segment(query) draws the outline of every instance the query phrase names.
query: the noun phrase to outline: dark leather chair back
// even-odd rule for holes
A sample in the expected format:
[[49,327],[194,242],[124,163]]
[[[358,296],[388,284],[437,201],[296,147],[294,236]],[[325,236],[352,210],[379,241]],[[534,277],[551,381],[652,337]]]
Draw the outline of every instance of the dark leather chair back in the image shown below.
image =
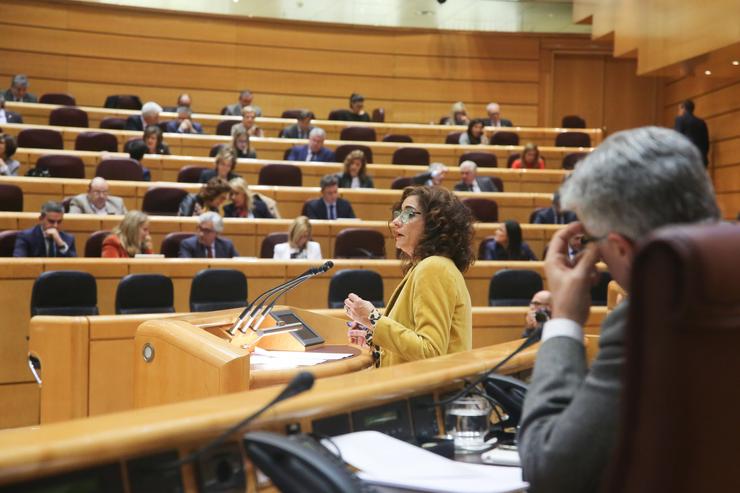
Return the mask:
[[39,99],[39,103],[44,104],[51,104],[69,106],[76,106],[76,102],[75,98],[71,95],[66,93],[44,93]]
[[203,171],[210,169],[210,168],[192,165],[188,165],[183,167],[179,170],[177,178],[177,182],[186,183],[200,183],[200,177]]
[[388,134],[383,137],[382,142],[397,142],[412,143],[413,139],[409,135],[399,134]]
[[96,282],[94,276],[87,272],[73,271],[45,271],[37,278],[33,285],[31,299],[31,316],[42,315],[61,315],[65,316],[88,315],[98,315]]
[[216,129],[216,135],[221,135],[230,136],[231,134],[232,127],[241,122],[238,120],[223,120],[218,123]]
[[562,118],[561,125],[562,128],[586,128],[586,121],[582,118],[576,115],[567,115]]
[[176,216],[178,212],[180,204],[188,192],[182,189],[171,187],[155,187],[147,190],[144,196],[142,204],[142,211],[154,215]]
[[534,294],[543,289],[543,283],[542,279],[538,273],[534,271],[522,269],[505,269],[495,273],[491,280],[489,287],[489,306],[528,306]]
[[476,163],[478,167],[497,167],[497,160],[496,155],[490,153],[484,152],[470,152],[462,154],[459,158],[458,163],[459,164],[467,160],[472,161]]
[[363,228],[348,228],[339,232],[335,239],[334,258],[369,258],[374,259],[385,258],[385,238],[380,231]]
[[480,222],[498,222],[498,207],[495,201],[490,199],[475,197],[467,197],[462,200],[462,203],[470,209],[475,219]]
[[335,273],[330,282],[328,298],[328,308],[342,308],[349,293],[355,293],[363,299],[370,302],[377,308],[384,307],[383,283],[382,278],[377,272],[361,269],[344,269]]
[[261,245],[260,254],[260,258],[274,258],[274,248],[276,244],[287,242],[288,240],[288,233],[273,232],[266,235],[262,241]]
[[48,129],[24,129],[19,132],[17,139],[18,147],[31,148],[56,149],[60,150],[64,148],[62,134],[56,130]]
[[102,244],[106,237],[112,233],[106,230],[100,230],[92,233],[88,238],[85,244],[85,249],[84,251],[85,257],[92,258],[100,258],[102,255]]
[[337,147],[335,151],[336,158],[336,162],[343,163],[347,155],[351,152],[355,150],[361,150],[364,154],[368,164],[373,162],[373,156],[372,151],[370,147],[364,145],[354,144],[345,144]]
[[126,119],[117,117],[107,117],[100,121],[99,127],[102,129],[109,129],[124,130],[125,128]]
[[98,151],[118,152],[118,142],[116,136],[105,132],[82,132],[76,137],[75,144],[75,150],[88,151]]
[[342,129],[340,133],[340,140],[347,141],[376,141],[377,139],[375,129],[370,127],[350,126]]
[[241,271],[229,269],[205,269],[198,272],[192,281],[189,300],[191,312],[199,312],[221,310],[246,306],[247,300],[247,278]]
[[563,157],[562,164],[562,169],[570,170],[574,169],[576,164],[581,160],[585,158],[589,153],[583,153],[579,152],[577,153],[571,153],[567,154]]
[[491,137],[489,144],[492,145],[505,145],[518,146],[520,141],[518,134],[514,132],[504,131],[496,131]]
[[100,162],[97,167],[95,176],[99,176],[109,180],[144,181],[143,169],[140,164],[136,160],[128,158],[117,158],[113,159],[105,159]]
[[12,257],[14,249],[16,239],[18,232],[17,230],[7,230],[3,231],[0,231],[0,257]]
[[180,243],[184,240],[193,236],[193,233],[175,232],[166,235],[162,242],[160,249],[161,254],[165,255],[165,258],[179,258],[179,253]]
[[79,127],[86,128],[89,126],[89,122],[87,112],[78,108],[72,107],[60,107],[52,110],[49,115],[49,125],[58,126]]
[[555,147],[591,147],[591,140],[589,134],[581,132],[564,132],[557,135],[555,141]]
[[174,313],[174,290],[172,281],[169,277],[159,274],[129,274],[121,280],[116,291],[115,308],[117,314]]
[[385,112],[384,108],[375,108],[372,112],[371,117],[371,121],[374,122],[385,122]]
[[58,178],[68,178],[85,179],[85,168],[83,160],[78,156],[57,154],[59,155],[45,155],[40,157],[36,163],[36,168],[43,168],[48,170],[51,177]]
[[427,149],[418,147],[403,147],[394,151],[392,158],[392,164],[421,165],[428,166],[430,162],[430,156]]
[[15,212],[23,212],[23,191],[19,186],[12,184],[4,184],[0,184],[0,211]]
[[105,108],[127,109],[132,110],[140,110],[143,105],[140,99],[137,95],[111,95],[106,98],[104,105]]
[[413,186],[413,179],[410,177],[399,177],[395,178],[391,184],[391,189],[399,189],[401,190],[409,186]]
[[459,139],[462,133],[465,133],[463,132],[451,132],[446,136],[445,140],[445,144],[459,144]]
[[299,166],[288,164],[267,164],[261,168],[258,177],[258,185],[281,186],[287,186],[302,187],[302,172]]

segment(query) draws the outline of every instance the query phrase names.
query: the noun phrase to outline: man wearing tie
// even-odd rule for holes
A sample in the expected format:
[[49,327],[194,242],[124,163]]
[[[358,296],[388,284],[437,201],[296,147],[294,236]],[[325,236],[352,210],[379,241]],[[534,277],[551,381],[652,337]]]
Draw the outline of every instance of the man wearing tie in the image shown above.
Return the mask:
[[553,193],[552,207],[539,209],[534,212],[531,223],[536,224],[568,224],[577,220],[576,214],[570,211],[563,211],[560,206],[560,197],[558,192]]
[[488,114],[489,118],[484,120],[484,126],[501,127],[511,127],[513,126],[511,121],[500,116],[500,108],[499,104],[491,102],[487,105],[486,110]]
[[310,111],[306,110],[302,110],[298,116],[296,123],[285,128],[281,135],[282,138],[301,139],[307,139],[312,129],[314,128],[311,124],[312,119],[314,118],[314,114]]
[[179,258],[231,258],[239,255],[231,241],[225,238],[221,238],[219,235],[223,230],[223,220],[220,215],[214,212],[207,212],[198,216],[197,235],[184,240],[180,243]]
[[63,220],[64,209],[61,203],[50,201],[42,205],[38,226],[19,232],[15,243],[13,257],[76,257],[75,239],[72,235],[62,232],[59,228]]
[[312,161],[325,162],[336,162],[335,153],[323,146],[326,136],[325,130],[315,126],[309,133],[309,145],[293,146],[286,160],[308,162]]
[[485,192],[497,192],[498,190],[491,178],[483,176],[479,177],[477,175],[477,166],[475,162],[468,160],[460,164],[461,181],[454,186],[454,191]]
[[306,216],[312,219],[334,220],[340,218],[354,218],[356,217],[351,205],[348,201],[338,197],[338,179],[336,175],[325,175],[321,180],[320,184],[322,197],[318,199],[307,201],[304,205],[302,215]]

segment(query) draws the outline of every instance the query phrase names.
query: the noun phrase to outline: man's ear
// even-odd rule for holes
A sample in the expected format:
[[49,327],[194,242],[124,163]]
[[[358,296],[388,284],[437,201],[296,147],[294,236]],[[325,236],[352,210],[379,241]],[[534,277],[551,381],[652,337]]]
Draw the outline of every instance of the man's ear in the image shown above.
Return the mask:
[[634,242],[630,239],[618,233],[609,233],[607,237],[608,241],[612,242],[615,247],[618,254],[623,257],[632,258],[635,251],[635,246]]

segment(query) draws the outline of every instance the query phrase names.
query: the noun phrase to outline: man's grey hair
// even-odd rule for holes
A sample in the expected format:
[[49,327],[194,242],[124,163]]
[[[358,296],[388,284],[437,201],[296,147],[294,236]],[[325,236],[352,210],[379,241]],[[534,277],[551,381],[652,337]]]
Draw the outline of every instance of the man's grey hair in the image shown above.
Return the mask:
[[318,127],[314,127],[310,132],[309,134],[309,138],[316,136],[318,136],[325,139],[326,137],[326,133],[323,129]]
[[336,175],[332,174],[328,174],[324,176],[323,176],[320,181],[320,187],[322,191],[326,188],[330,186],[338,186],[338,178]]
[[223,219],[218,213],[211,211],[203,213],[198,216],[198,224],[201,225],[207,222],[211,222],[215,231],[219,233],[223,232],[224,226]]
[[474,174],[477,170],[477,165],[474,161],[470,160],[467,160],[462,162],[459,166],[460,170],[462,170],[465,168],[469,168]]
[[447,166],[445,164],[437,162],[436,162],[429,164],[428,171],[432,173],[438,172],[445,171],[447,170]]
[[155,102],[151,101],[145,103],[142,107],[141,111],[142,115],[157,115],[162,112],[162,107]]
[[64,213],[64,208],[62,203],[55,201],[46,201],[42,206],[40,212],[42,217],[51,212],[60,213]]
[[656,127],[643,127],[616,133],[608,138],[582,161],[560,189],[562,209],[576,212],[588,232],[596,236],[603,236],[611,232],[619,233],[632,240],[639,240],[655,229],[669,224],[701,222],[720,219],[713,188],[697,148],[682,135],[672,130]]
[[28,77],[24,74],[17,74],[12,77],[11,82],[11,86],[22,87],[28,87],[29,85]]

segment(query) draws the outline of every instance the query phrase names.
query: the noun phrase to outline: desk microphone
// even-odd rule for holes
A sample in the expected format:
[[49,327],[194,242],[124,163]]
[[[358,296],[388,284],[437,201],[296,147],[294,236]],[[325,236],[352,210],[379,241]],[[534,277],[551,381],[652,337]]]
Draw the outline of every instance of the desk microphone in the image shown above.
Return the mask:
[[211,441],[195,450],[185,457],[176,461],[170,462],[161,466],[162,469],[166,469],[178,467],[196,460],[205,453],[221,444],[230,436],[246,426],[269,409],[278,403],[308,390],[312,388],[315,379],[313,374],[306,371],[302,371],[297,374],[276,397],[254,413],[248,416],[228,429]]

